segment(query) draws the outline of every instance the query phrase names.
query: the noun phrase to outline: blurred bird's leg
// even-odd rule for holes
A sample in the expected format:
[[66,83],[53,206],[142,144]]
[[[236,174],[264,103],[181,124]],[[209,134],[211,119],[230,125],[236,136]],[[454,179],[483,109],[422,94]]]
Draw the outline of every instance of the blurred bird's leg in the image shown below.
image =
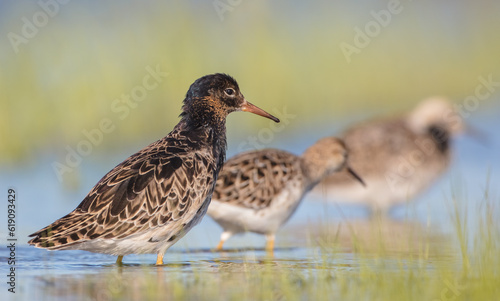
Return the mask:
[[232,233],[228,231],[224,231],[221,235],[219,244],[217,245],[216,250],[217,251],[221,251],[226,240],[230,238],[229,237],[233,236],[232,235]]
[[223,248],[224,240],[223,242],[222,238],[216,247],[216,251],[221,251]]
[[372,206],[369,208],[370,212],[370,219],[373,220],[383,220],[388,219],[390,218],[389,213],[389,208],[386,208],[378,206]]
[[266,251],[271,255],[273,255],[274,249],[275,239],[275,235],[274,233],[272,234],[267,234],[266,237]]
[[121,266],[122,264],[123,255],[119,255],[117,258],[116,263],[117,265]]
[[163,255],[165,254],[158,253],[157,256],[156,265],[163,265]]

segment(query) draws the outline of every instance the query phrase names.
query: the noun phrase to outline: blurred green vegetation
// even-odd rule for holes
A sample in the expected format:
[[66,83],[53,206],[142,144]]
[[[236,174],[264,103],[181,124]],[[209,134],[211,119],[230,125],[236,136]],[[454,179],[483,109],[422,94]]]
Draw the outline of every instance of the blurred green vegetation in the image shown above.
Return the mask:
[[[493,74],[493,78],[500,79],[499,3],[494,1],[449,1],[444,2],[426,1],[401,1],[402,11],[392,16],[389,24],[348,62],[340,48],[342,41],[354,45],[355,27],[364,28],[367,23],[374,20],[370,12],[386,9],[388,1],[352,2],[244,1],[219,16],[212,1],[186,1],[173,3],[156,1],[84,2],[73,1],[58,7],[57,13],[25,44],[19,44],[17,54],[9,41],[8,33],[22,34],[25,18],[30,20],[42,9],[35,1],[2,2],[0,34],[5,38],[0,53],[2,70],[0,74],[0,136],[0,163],[30,162],[42,153],[64,157],[67,145],[73,147],[84,138],[82,131],[97,128],[103,118],[110,118],[117,129],[105,137],[99,151],[118,150],[139,140],[151,141],[163,136],[177,123],[182,99],[189,86],[196,78],[209,73],[222,72],[234,75],[248,100],[270,111],[287,107],[287,111],[299,115],[285,130],[292,133],[313,120],[331,124],[335,118],[348,116],[360,111],[382,112],[406,109],[422,98],[435,94],[447,95],[459,102],[475,92],[479,77]],[[169,75],[156,89],[149,91],[146,98],[122,121],[111,109],[111,102],[141,84],[147,66],[158,67]],[[249,118],[237,124],[230,116],[230,126],[243,128],[252,126],[256,128],[269,124],[264,119]]]

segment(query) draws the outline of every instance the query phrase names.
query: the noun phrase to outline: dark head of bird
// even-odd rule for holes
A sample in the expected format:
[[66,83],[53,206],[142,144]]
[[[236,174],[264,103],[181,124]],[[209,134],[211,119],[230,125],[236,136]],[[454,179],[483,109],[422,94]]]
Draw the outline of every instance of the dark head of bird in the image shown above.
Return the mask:
[[279,119],[261,109],[245,100],[235,79],[228,75],[218,73],[204,76],[196,80],[190,87],[184,100],[181,116],[187,127],[211,127],[217,130],[223,130],[225,127],[225,121],[228,114],[237,111],[244,111],[253,113],[270,119],[279,123]]
[[[185,133],[190,136],[209,137],[210,143],[212,144],[214,156],[218,158],[217,173],[220,169],[225,159],[226,138],[225,133],[225,123],[227,115],[236,111],[244,111],[253,113],[270,119],[279,123],[279,119],[261,109],[245,100],[235,79],[228,75],[218,73],[204,76],[196,80],[190,87],[186,95],[182,109],[181,120],[177,126]],[[199,135],[200,131],[205,134]]]

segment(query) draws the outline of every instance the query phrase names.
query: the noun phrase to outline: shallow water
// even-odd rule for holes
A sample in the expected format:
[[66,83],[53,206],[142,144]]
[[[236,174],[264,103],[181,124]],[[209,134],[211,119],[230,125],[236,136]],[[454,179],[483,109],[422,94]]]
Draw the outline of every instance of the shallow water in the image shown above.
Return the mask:
[[[230,249],[220,252],[214,252],[209,249],[186,249],[172,248],[165,257],[166,265],[154,266],[156,255],[131,255],[125,257],[123,266],[114,265],[115,257],[82,251],[64,251],[50,252],[28,247],[20,247],[17,251],[17,275],[15,299],[46,300],[112,300],[113,296],[131,289],[123,286],[135,282],[138,278],[161,283],[180,281],[190,281],[197,277],[212,277],[216,279],[228,274],[232,277],[243,277],[249,274],[275,270],[277,275],[284,271],[302,272],[312,275],[325,270],[340,273],[358,272],[361,264],[365,266],[374,266],[383,264],[386,272],[397,272],[402,266],[410,266],[418,264],[412,256],[413,251],[399,250],[395,253],[388,252],[385,256],[365,254],[362,260],[349,249],[336,248],[334,253],[332,249],[317,247],[301,247],[277,248],[272,256],[264,250],[248,248]],[[436,262],[453,266],[458,264],[456,256],[427,258],[427,268],[431,270]],[[0,296],[5,297],[12,298],[12,294],[2,291]],[[141,284],[139,290],[147,289],[147,285]],[[0,265],[5,266],[4,259]],[[324,254],[326,258],[317,254]]]
[[[164,255],[166,266],[154,267],[156,255],[131,255],[124,258],[124,266],[119,268],[114,265],[116,257],[82,251],[64,251],[50,252],[26,246],[27,235],[37,230],[74,209],[88,191],[102,175],[134,150],[129,150],[113,157],[90,157],[83,161],[80,174],[81,184],[76,191],[68,191],[57,179],[50,165],[53,161],[48,157],[36,166],[17,169],[3,169],[0,173],[0,181],[4,192],[11,186],[17,191],[17,214],[16,285],[18,293],[14,296],[6,291],[5,280],[0,293],[0,299],[36,296],[36,300],[50,299],[55,300],[88,299],[100,299],[88,294],[101,278],[114,273],[130,278],[152,275],[157,279],[159,271],[166,274],[173,273],[190,279],[197,273],[217,273],[228,270],[234,272],[268,266],[277,266],[292,270],[314,272],[325,268],[333,270],[359,270],[359,258],[354,259],[361,248],[368,266],[383,261],[398,268],[402,265],[412,265],[415,258],[427,257],[429,264],[426,268],[433,269],[433,263],[444,264],[454,268],[459,266],[456,251],[450,251],[456,242],[450,217],[451,192],[463,192],[463,202],[458,205],[471,214],[468,220],[469,233],[474,233],[475,219],[474,211],[483,201],[488,178],[491,184],[488,191],[494,200],[498,200],[498,188],[493,184],[499,182],[500,162],[497,157],[500,152],[500,134],[497,130],[500,125],[495,112],[481,112],[466,121],[483,131],[488,138],[486,146],[466,136],[455,140],[455,157],[451,168],[438,182],[416,200],[407,206],[396,208],[388,219],[370,221],[366,210],[362,207],[331,203],[321,197],[310,195],[296,213],[277,236],[277,250],[272,258],[261,248],[266,244],[263,237],[251,234],[233,237],[225,244],[229,251],[221,253],[211,251],[218,241],[221,230],[210,218],[206,218]],[[298,153],[319,138],[336,132],[341,126],[334,128],[319,127],[317,132],[277,138],[268,147],[279,147]],[[3,272],[8,270],[6,253],[2,252],[0,263]],[[228,156],[234,155],[234,147],[229,144]],[[6,225],[6,217],[3,213],[0,219],[2,225]],[[85,289],[78,285],[81,280],[85,283]],[[368,258],[371,253],[376,254],[373,259]],[[1,238],[6,241],[4,229]]]

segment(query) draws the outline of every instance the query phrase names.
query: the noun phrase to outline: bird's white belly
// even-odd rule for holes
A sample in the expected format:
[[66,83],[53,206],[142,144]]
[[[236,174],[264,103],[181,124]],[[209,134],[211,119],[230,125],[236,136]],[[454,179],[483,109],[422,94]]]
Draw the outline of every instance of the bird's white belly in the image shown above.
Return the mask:
[[441,173],[433,171],[428,172],[424,169],[420,169],[409,177],[405,178],[387,173],[382,177],[369,177],[363,178],[367,186],[362,186],[355,182],[343,185],[328,185],[320,184],[314,192],[332,201],[366,205],[376,209],[386,210],[395,205],[404,204],[411,200],[417,195],[426,189]]
[[213,200],[208,210],[208,214],[227,231],[237,233],[249,231],[261,234],[275,233],[281,225],[285,223],[297,208],[303,196],[303,189],[297,185],[292,185],[289,189],[285,189],[273,199],[270,206],[262,209],[257,210],[239,206],[223,203]]

